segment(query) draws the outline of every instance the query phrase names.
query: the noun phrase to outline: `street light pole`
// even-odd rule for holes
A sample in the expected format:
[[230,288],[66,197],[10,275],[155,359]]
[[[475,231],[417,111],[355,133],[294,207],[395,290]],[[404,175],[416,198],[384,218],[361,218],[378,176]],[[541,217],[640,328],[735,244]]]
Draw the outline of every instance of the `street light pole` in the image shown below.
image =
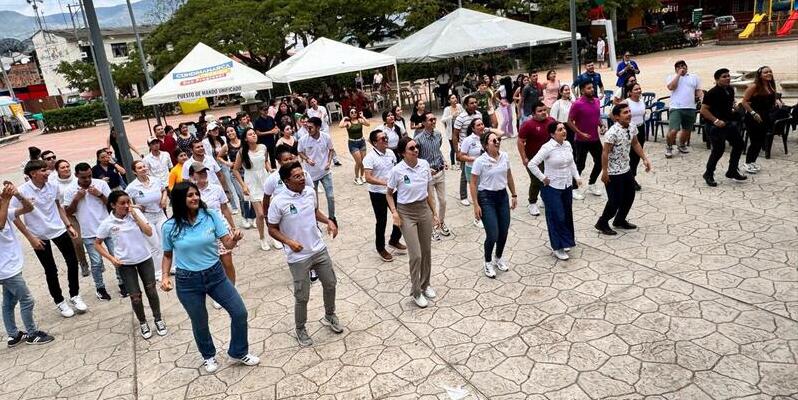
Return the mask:
[[[154,86],[153,80],[147,67],[147,63],[143,49],[142,42],[137,27],[132,5],[130,0],[127,0],[127,5],[132,25],[132,27],[136,40],[137,47],[142,69],[144,73],[148,90]],[[153,106],[154,113],[158,124],[161,124],[161,117],[157,106]]]
[[[112,76],[106,53],[102,47],[97,51],[95,51],[95,61],[97,69],[100,75],[100,83],[103,88],[104,95],[104,101],[109,111],[109,117],[116,132],[116,137],[120,152],[117,156],[121,159],[123,166],[127,172],[128,181],[134,180],[134,176],[131,166],[133,161],[130,150],[130,146],[127,138],[120,108],[118,101]],[[83,0],[85,15],[93,44],[101,46],[103,42],[101,33],[98,22],[93,0]]]
[[577,31],[576,13],[576,7],[575,0],[570,0],[570,18],[571,40],[572,71],[573,81],[575,83],[577,79],[579,72],[578,73],[579,65],[578,52],[576,35]]

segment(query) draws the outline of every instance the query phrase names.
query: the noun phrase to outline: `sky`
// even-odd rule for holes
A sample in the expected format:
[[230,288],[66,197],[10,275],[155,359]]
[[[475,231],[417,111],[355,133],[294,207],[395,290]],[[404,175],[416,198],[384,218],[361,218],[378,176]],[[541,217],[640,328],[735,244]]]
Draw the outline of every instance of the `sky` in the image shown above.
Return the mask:
[[[77,0],[44,0],[41,2],[37,2],[40,13],[44,10],[44,15],[57,14],[62,12],[67,13],[67,4],[77,4]],[[32,7],[28,4],[26,0],[0,0],[0,10],[6,10],[15,11],[25,15],[32,16],[34,15]],[[93,0],[95,7],[100,7],[111,6],[125,3],[125,0]]]

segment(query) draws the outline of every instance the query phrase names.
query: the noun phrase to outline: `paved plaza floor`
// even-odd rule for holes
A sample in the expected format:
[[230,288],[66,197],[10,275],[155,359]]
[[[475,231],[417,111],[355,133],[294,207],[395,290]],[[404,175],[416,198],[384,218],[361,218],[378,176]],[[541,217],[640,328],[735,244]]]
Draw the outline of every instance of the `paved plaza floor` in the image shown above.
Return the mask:
[[[519,194],[519,208],[513,211],[507,250],[511,270],[489,280],[481,272],[484,231],[471,225],[472,209],[457,204],[458,171],[447,171],[448,208],[446,220],[454,235],[433,244],[432,284],[439,294],[427,309],[417,309],[409,295],[407,256],[400,256],[392,263],[382,263],[373,248],[373,216],[365,187],[353,184],[349,155],[334,172],[337,213],[341,230],[339,237],[328,242],[338,278],[338,314],[346,331],[336,336],[319,322],[323,315],[320,284],[312,286],[308,329],[316,345],[301,349],[294,338],[292,281],[282,252],[259,250],[256,230],[248,230],[240,247],[234,251],[240,290],[249,313],[250,351],[262,358],[260,367],[233,365],[225,354],[229,338],[229,316],[207,305],[221,366],[215,374],[205,373],[191,333],[190,323],[174,292],[159,294],[169,336],[141,339],[128,299],[95,300],[91,278],[81,278],[81,292],[91,310],[66,320],[58,316],[46,290],[42,269],[25,243],[25,276],[37,301],[35,312],[40,327],[57,337],[51,345],[0,348],[0,399],[352,399],[450,399],[447,388],[467,391],[467,399],[757,399],[798,399],[798,155],[774,145],[772,160],[759,159],[763,170],[739,185],[717,176],[720,186],[709,189],[700,177],[709,152],[695,135],[691,154],[664,159],[662,141],[646,143],[655,172],[638,176],[644,190],[638,193],[629,219],[640,227],[613,237],[601,236],[592,228],[607,198],[594,196],[573,203],[578,244],[567,261],[556,261],[549,249],[545,218],[529,216],[524,199],[529,179],[520,166],[514,138],[501,143],[511,158]],[[109,267],[104,277],[112,288],[113,274]],[[340,153],[346,148],[340,138],[335,142]],[[728,157],[724,156],[717,170],[724,171]],[[798,149],[794,134],[790,149]]]

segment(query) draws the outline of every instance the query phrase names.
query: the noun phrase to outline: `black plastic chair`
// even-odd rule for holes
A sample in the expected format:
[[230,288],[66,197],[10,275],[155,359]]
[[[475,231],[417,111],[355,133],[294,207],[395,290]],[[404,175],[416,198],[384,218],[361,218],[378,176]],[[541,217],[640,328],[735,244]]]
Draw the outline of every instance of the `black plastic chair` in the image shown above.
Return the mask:
[[774,122],[772,130],[766,137],[765,150],[765,158],[770,160],[771,156],[771,151],[775,135],[781,136],[783,144],[785,154],[788,154],[787,142],[788,134],[789,134],[788,125],[791,121],[793,117],[786,117],[778,120]]

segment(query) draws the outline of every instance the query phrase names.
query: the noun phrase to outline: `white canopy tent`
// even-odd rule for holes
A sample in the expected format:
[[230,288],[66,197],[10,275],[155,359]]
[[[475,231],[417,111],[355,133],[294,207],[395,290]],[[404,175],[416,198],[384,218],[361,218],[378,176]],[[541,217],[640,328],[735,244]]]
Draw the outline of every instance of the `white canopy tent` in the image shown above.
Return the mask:
[[145,106],[182,101],[188,101],[203,97],[217,96],[272,88],[272,82],[260,72],[233,60],[223,54],[200,42],[159,82],[142,97],[142,101]]
[[290,91],[290,82],[370,69],[393,65],[397,81],[398,83],[398,72],[396,68],[396,57],[367,50],[322,37],[315,40],[306,47],[300,50],[289,58],[266,72],[266,76],[274,82],[288,83]]
[[395,56],[399,62],[418,63],[427,63],[457,57],[563,42],[570,40],[570,32],[545,27],[518,21],[463,8],[459,8],[385,50],[383,54]]

